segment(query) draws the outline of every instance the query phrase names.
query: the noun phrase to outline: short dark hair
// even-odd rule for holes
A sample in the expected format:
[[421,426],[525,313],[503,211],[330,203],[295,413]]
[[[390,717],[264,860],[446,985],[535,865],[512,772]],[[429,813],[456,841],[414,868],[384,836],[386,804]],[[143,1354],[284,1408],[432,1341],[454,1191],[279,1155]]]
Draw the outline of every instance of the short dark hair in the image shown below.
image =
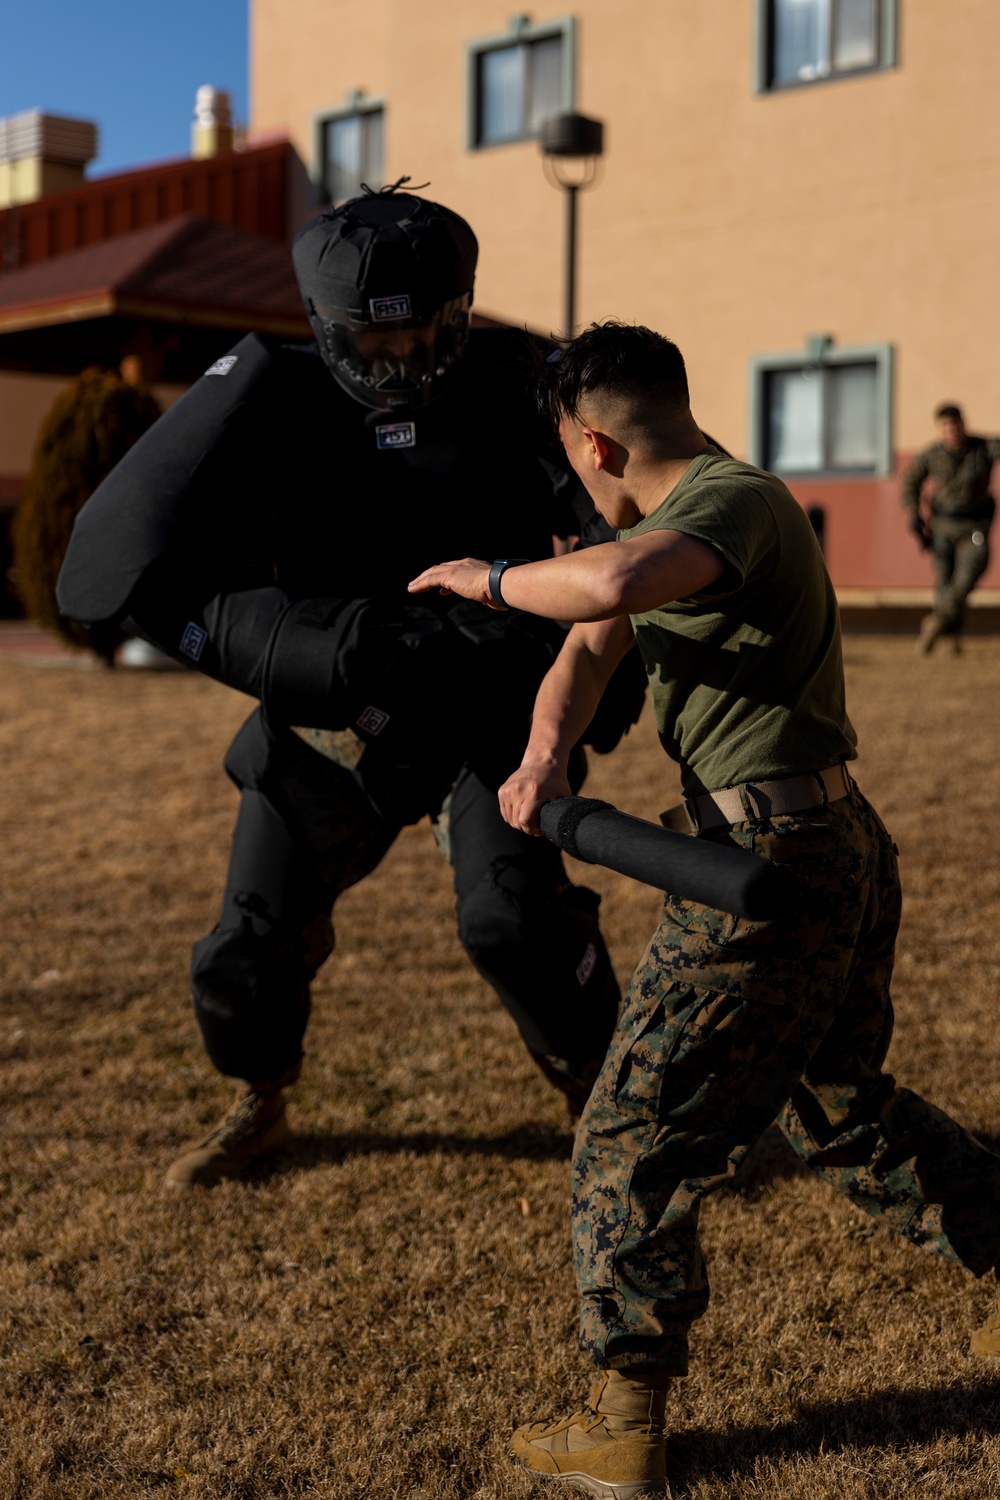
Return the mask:
[[543,410],[556,426],[562,414],[578,419],[580,405],[588,393],[599,392],[628,401],[631,405],[646,406],[654,395],[664,410],[682,413],[689,407],[689,390],[683,357],[677,346],[667,338],[642,325],[630,325],[611,319],[592,324],[549,358],[541,373],[539,399]]
[[960,407],[952,403],[945,403],[938,406],[933,414],[936,421],[945,420],[951,420],[963,422],[963,415]]

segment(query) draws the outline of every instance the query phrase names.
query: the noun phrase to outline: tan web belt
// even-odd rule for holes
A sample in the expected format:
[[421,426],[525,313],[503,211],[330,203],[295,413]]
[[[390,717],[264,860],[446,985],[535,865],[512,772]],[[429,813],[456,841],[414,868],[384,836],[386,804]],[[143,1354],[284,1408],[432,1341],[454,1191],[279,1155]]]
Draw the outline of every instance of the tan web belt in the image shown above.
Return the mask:
[[684,833],[695,833],[716,827],[730,826],[747,821],[749,817],[760,819],[791,814],[836,801],[848,794],[853,783],[842,762],[833,767],[788,778],[744,783],[715,792],[688,798],[660,815],[660,822],[667,827]]

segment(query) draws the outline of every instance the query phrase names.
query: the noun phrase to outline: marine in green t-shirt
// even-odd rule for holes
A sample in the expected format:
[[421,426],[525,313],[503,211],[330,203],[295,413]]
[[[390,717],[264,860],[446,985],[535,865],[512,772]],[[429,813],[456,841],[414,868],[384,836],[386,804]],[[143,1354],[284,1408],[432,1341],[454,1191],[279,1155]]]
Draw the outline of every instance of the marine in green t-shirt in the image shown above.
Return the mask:
[[856,737],[846,713],[838,606],[815,535],[802,509],[778,478],[710,449],[691,461],[678,483],[649,515],[619,533],[620,541],[670,528],[712,546],[727,563],[721,578],[701,595],[670,601],[631,616],[633,631],[649,675],[658,731],[666,752],[681,764],[684,789],[689,795],[762,779],[790,777],[856,757]]
[[[567,763],[618,661],[637,639],[649,673],[663,745],[681,761],[688,815],[698,832],[781,864],[796,880],[800,898],[772,919],[752,922],[668,893],[659,924],[625,998],[614,1038],[576,1133],[573,1163],[573,1241],[580,1300],[580,1342],[599,1368],[589,1401],[562,1418],[517,1429],[511,1451],[537,1477],[570,1479],[602,1495],[665,1493],[666,1429],[670,1384],[688,1371],[688,1332],[708,1304],[708,1282],[697,1228],[701,1201],[733,1172],[772,1121],[804,1161],[861,1209],[913,1242],[981,1275],[1000,1262],[1000,1160],[952,1120],[894,1082],[884,1068],[892,1027],[890,980],[901,905],[895,845],[843,765],[856,751],[846,713],[836,602],[808,521],[778,479],[718,454],[691,416],[683,361],[675,345],[647,329],[611,324],[587,328],[549,368],[544,392],[571,465],[620,540],[527,565],[466,559],[430,568],[409,586],[454,591],[493,608],[513,607],[576,622],[536,698],[531,735],[522,763],[500,790],[500,811],[512,826],[537,835],[542,804],[568,794]],[[1000,1308],[972,1338],[974,1353],[1000,1357]]]

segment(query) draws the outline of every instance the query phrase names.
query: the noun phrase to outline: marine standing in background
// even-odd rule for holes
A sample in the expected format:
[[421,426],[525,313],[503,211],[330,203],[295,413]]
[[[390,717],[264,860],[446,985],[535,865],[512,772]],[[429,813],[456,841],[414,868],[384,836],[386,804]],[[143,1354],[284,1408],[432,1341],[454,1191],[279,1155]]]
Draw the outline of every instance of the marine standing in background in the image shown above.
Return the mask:
[[[331,915],[337,897],[377,866],[403,826],[430,815],[453,866],[460,941],[511,1014],[533,1058],[578,1114],[600,1067],[617,1018],[619,992],[597,921],[597,894],[569,882],[559,852],[504,823],[495,790],[523,752],[534,691],[566,631],[514,616],[502,621],[458,600],[413,603],[405,589],[414,572],[456,549],[522,559],[552,556],[554,537],[587,529],[566,498],[578,488],[531,400],[527,334],[468,326],[478,243],[469,225],[449,209],[395,189],[382,189],[320,214],[297,236],[292,258],[317,342],[292,346],[250,335],[209,369],[101,486],[79,518],[59,586],[63,613],[85,622],[130,618],[138,632],[180,660],[261,700],[226,755],[226,769],[242,795],[219,923],[194,949],[191,993],[205,1045],[216,1068],[241,1082],[236,1104],[210,1135],[175,1161],[166,1180],[179,1189],[234,1176],[287,1138],[284,1091],[300,1072],[313,976],[335,947]],[[608,749],[642,704],[641,670],[637,697],[588,734],[588,743]],[[392,1006],[420,1000],[386,993],[385,1025],[392,1027]],[[582,782],[586,763],[577,752],[572,778]]]
[[[932,611],[922,620],[918,636],[918,651],[928,655],[940,637],[947,637],[955,653],[959,652],[966,600],[989,564],[989,532],[996,505],[989,489],[993,464],[1000,456],[1000,437],[987,438],[967,433],[960,407],[944,403],[934,412],[940,440],[917,454],[904,475],[901,500],[922,547],[932,551],[937,584]],[[934,487],[928,512],[922,509],[922,489],[927,479],[933,479]]]

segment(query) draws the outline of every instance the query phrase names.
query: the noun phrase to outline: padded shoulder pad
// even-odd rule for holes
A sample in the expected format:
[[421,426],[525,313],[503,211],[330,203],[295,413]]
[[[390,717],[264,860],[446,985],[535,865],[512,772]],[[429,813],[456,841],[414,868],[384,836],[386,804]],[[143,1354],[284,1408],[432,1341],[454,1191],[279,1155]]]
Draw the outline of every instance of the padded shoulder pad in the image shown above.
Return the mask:
[[197,469],[223,440],[227,421],[261,387],[274,366],[275,352],[258,334],[249,334],[220,359],[145,433],[95,490],[77,518],[57,587],[58,608],[69,618],[91,625],[120,617],[135,586],[152,563],[183,542],[186,527],[197,522],[186,502]]

